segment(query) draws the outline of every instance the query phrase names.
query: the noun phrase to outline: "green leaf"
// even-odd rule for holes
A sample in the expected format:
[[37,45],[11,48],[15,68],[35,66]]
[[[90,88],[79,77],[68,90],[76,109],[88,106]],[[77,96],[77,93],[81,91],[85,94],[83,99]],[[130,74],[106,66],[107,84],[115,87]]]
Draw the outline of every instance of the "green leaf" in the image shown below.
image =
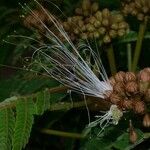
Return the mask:
[[[133,31],[130,31],[130,32],[121,38],[119,39],[119,43],[124,43],[135,42],[137,40],[137,36],[138,36],[137,32]],[[146,39],[150,39],[150,32],[147,32],[144,37]]]
[[38,115],[42,115],[44,112],[45,111],[49,108],[50,108],[50,92],[49,94],[48,90],[44,90],[46,91],[38,92],[37,94],[36,101],[35,106],[36,104],[36,114]]
[[20,99],[17,103],[16,108],[16,117],[15,130],[13,139],[12,148],[13,146],[12,150],[22,150],[20,149],[24,148],[28,141],[30,134],[33,122],[34,105],[33,100],[32,102],[32,98],[24,98]]
[[[127,150],[131,149],[131,146],[133,149],[134,145],[135,144],[131,144],[129,140],[129,133],[125,132],[120,136],[119,136],[115,142],[114,141],[113,147],[114,147],[120,150]],[[141,130],[136,130],[138,137],[137,144],[138,142],[139,141],[144,137],[143,132],[139,131]]]
[[11,146],[12,140],[13,131],[15,123],[15,120],[13,111],[10,109],[6,109],[8,108],[0,110],[0,150],[11,150]]

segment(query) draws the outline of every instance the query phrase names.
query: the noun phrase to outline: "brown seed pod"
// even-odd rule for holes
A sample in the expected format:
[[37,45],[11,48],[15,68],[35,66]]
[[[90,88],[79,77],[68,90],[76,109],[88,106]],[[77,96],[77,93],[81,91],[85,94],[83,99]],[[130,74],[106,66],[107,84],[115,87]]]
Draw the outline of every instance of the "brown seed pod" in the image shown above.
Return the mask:
[[142,114],[145,112],[145,105],[143,101],[135,100],[134,99],[133,105],[133,109],[135,113]]
[[136,80],[136,76],[135,73],[131,72],[126,72],[125,75],[125,82],[135,81]]
[[143,126],[146,127],[150,127],[150,114],[146,113],[144,116],[143,121]]
[[138,84],[136,82],[132,81],[131,82],[127,82],[126,87],[125,85],[126,92],[133,93],[137,93],[138,91]]
[[115,79],[117,82],[123,82],[125,77],[125,72],[121,71],[120,70],[117,74],[116,72]]
[[131,119],[129,122],[129,138],[130,142],[134,144],[136,142],[138,137],[136,132],[132,124]]
[[122,100],[122,96],[113,92],[113,93],[110,94],[109,98],[111,103],[116,104],[120,101]]

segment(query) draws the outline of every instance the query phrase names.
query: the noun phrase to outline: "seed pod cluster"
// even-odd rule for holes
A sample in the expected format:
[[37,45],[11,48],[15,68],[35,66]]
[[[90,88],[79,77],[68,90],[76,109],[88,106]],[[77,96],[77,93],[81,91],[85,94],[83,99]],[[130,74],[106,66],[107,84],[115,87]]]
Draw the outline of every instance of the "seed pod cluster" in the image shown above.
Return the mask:
[[99,6],[98,3],[91,3],[90,0],[83,0],[81,8],[76,8],[75,12],[75,16],[71,17],[68,18],[63,24],[65,30],[69,33],[77,37],[77,38],[86,39],[92,39],[94,38],[102,40],[105,43],[110,43],[114,38],[122,36],[125,34],[128,28],[128,24],[125,21],[123,17],[120,13],[115,13],[106,8],[102,10],[99,10]]
[[146,17],[150,16],[150,0],[124,0],[122,3],[123,9],[123,13],[126,15],[130,14],[137,17],[138,20],[143,21]]
[[110,78],[110,84],[112,85],[113,89],[112,93],[109,96],[108,100],[112,103],[117,105],[123,110],[133,110],[135,113],[142,114],[146,112],[146,106],[150,101],[150,68],[145,68],[138,73],[136,74],[132,72],[125,72],[121,71],[119,72],[115,75]]

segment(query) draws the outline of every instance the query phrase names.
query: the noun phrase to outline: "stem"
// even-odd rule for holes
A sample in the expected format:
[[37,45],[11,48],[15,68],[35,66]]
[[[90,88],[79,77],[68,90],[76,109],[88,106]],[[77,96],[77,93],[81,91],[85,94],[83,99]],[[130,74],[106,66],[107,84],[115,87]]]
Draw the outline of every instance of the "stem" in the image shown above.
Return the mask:
[[137,40],[135,49],[134,54],[132,66],[132,71],[134,71],[135,73],[136,70],[140,55],[142,46],[142,42],[143,40],[146,28],[148,19],[146,17],[144,21],[144,22],[141,23],[139,29]]
[[132,63],[132,57],[131,48],[131,44],[129,42],[127,45],[127,52],[128,66],[128,71],[131,71]]
[[41,132],[49,135],[53,135],[65,137],[74,138],[82,139],[86,137],[85,136],[81,134],[77,133],[64,132],[62,131],[47,129],[42,129]]
[[[81,102],[74,102],[73,104],[70,102],[62,102],[56,103],[50,106],[49,111],[65,110],[69,110],[73,108],[76,108],[85,107],[85,102],[83,101],[79,101]],[[90,105],[88,104],[92,104],[92,101],[87,100],[87,104]]]
[[111,73],[113,76],[117,71],[116,66],[114,52],[113,47],[111,44],[107,50],[107,55],[110,67]]

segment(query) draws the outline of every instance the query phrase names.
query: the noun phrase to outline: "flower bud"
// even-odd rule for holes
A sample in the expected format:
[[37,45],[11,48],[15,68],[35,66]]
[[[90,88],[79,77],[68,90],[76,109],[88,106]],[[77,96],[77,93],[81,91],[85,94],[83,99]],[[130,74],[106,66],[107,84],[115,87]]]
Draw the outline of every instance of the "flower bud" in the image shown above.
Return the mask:
[[107,19],[103,19],[102,21],[102,25],[106,27],[109,26],[109,20]]
[[100,36],[99,32],[95,31],[93,34],[94,38],[98,38]]
[[143,21],[144,19],[144,14],[140,13],[137,15],[138,20]]
[[122,100],[122,97],[119,95],[113,92],[112,94],[111,92],[109,99],[110,97],[110,101],[114,104],[118,104],[117,103]]
[[113,21],[117,23],[124,21],[123,20],[123,16],[121,14],[117,14],[113,16],[114,21],[113,19]]
[[91,9],[92,12],[96,12],[99,8],[99,6],[97,2],[96,2],[92,4]]
[[87,34],[86,33],[82,33],[81,36],[82,39],[87,39]]
[[131,72],[126,72],[125,75],[125,82],[136,81],[136,77],[135,73]]
[[123,82],[125,77],[125,72],[121,71],[120,70],[117,74],[116,72],[115,79],[115,80],[119,82]]
[[102,10],[102,14],[103,18],[108,18],[110,15],[110,13],[109,9],[106,8]]
[[109,34],[111,38],[115,38],[117,36],[117,32],[115,30],[111,30],[110,29]]
[[131,100],[123,100],[122,103],[122,107],[126,109],[132,109],[133,107],[133,101]]
[[116,83],[116,81],[114,77],[113,76],[109,78],[109,81],[112,86],[114,86]]
[[143,101],[135,100],[134,99],[133,106],[133,111],[134,109],[135,113],[142,114],[145,112],[145,105]]
[[101,34],[99,35],[104,35],[106,31],[107,30],[103,27],[100,27],[98,30],[98,32]]
[[131,82],[127,82],[126,87],[125,87],[127,92],[132,93],[137,93],[138,91],[138,84],[136,82],[132,81]]
[[99,11],[97,11],[95,15],[95,17],[98,19],[96,20],[102,21],[102,13]]
[[119,29],[121,30],[118,30],[118,36],[122,36],[127,32],[123,29]]
[[122,82],[118,82],[113,86],[113,90],[118,93],[122,95],[124,95],[125,88],[123,83]]
[[126,22],[123,21],[119,23],[118,28],[120,29],[124,29],[128,27],[126,26],[128,26]]
[[113,23],[111,26],[111,29],[116,30],[118,30],[118,24],[117,23]]
[[85,12],[85,10],[89,10],[91,6],[91,4],[90,0],[83,0],[82,4],[82,8]]
[[132,124],[131,120],[130,119],[129,128],[129,138],[130,142],[134,144],[137,140],[138,137],[136,132]]
[[78,15],[82,15],[82,13],[83,13],[81,8],[76,8],[75,10],[75,14]]
[[146,68],[142,70],[141,70],[138,75],[139,80],[145,82],[149,82],[150,80],[150,68]]
[[144,115],[143,122],[143,126],[146,127],[150,127],[150,113],[149,115],[148,113]]
[[111,41],[111,39],[109,35],[105,35],[103,39],[103,42],[106,43],[110,43]]
[[101,23],[100,21],[96,20],[94,23],[94,25],[96,28],[100,27]]

